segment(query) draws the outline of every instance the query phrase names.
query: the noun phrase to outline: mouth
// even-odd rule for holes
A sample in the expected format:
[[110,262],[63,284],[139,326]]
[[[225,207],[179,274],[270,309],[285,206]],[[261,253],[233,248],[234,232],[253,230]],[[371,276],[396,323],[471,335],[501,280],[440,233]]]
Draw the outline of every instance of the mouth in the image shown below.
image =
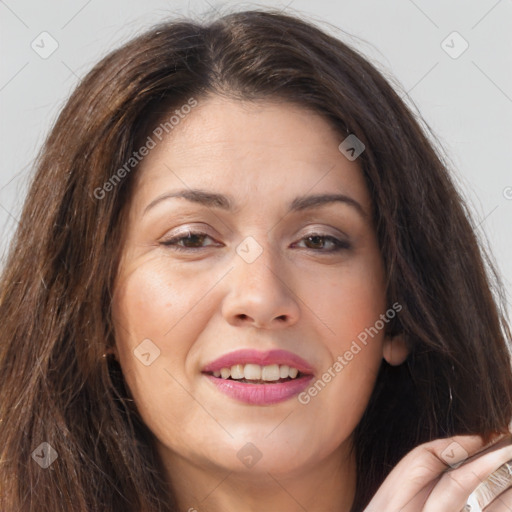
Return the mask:
[[295,354],[282,350],[275,350],[267,352],[262,352],[251,350],[241,350],[226,355],[206,365],[202,372],[219,391],[237,401],[252,405],[270,405],[287,400],[298,394],[306,388],[314,377],[312,368],[306,361]]
[[285,364],[281,365],[275,364],[263,366],[255,364],[242,364],[238,363],[230,367],[224,367],[218,370],[207,372],[203,372],[216,378],[248,384],[277,384],[299,379],[312,375],[300,371],[296,368]]

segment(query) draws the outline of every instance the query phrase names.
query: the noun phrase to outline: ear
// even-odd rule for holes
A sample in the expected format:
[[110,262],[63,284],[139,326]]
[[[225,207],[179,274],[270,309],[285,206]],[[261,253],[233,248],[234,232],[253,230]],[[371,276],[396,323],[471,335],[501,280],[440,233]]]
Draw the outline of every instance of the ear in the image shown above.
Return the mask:
[[409,350],[406,345],[405,341],[402,335],[398,335],[393,337],[386,336],[383,343],[383,357],[390,365],[395,366],[401,365],[407,358],[409,354]]

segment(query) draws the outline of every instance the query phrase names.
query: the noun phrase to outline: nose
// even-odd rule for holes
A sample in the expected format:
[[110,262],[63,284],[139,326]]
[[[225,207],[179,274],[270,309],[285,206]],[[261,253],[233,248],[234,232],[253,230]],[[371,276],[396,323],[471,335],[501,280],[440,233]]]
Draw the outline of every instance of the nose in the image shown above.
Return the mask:
[[271,250],[269,246],[265,244],[261,253],[254,261],[250,262],[236,254],[234,268],[229,274],[228,283],[229,291],[225,297],[222,306],[222,316],[233,326],[250,326],[265,329],[285,328],[291,326],[298,321],[300,314],[300,298],[295,294],[291,274],[284,269],[285,264],[280,257]]

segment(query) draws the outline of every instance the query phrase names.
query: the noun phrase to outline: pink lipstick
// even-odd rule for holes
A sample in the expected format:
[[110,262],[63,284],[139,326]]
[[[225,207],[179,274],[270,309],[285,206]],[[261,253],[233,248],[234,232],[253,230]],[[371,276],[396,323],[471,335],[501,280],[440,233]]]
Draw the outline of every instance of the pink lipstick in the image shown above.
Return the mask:
[[[273,350],[264,352],[253,350],[239,350],[223,356],[205,365],[202,372],[217,389],[235,400],[252,405],[270,405],[284,401],[300,393],[307,388],[314,377],[312,367],[303,359],[297,355],[285,350]],[[236,377],[232,378],[228,370],[235,369]],[[250,366],[251,376],[246,376]],[[219,376],[222,370],[223,375]]]

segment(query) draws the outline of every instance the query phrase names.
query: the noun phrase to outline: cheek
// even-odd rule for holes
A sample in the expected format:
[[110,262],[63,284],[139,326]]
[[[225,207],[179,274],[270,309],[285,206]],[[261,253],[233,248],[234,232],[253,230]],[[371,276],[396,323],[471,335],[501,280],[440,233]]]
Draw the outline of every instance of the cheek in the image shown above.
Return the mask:
[[[348,265],[329,272],[315,274],[314,281],[308,287],[309,292],[306,296],[318,318],[322,319],[329,328],[325,338],[332,352],[342,353],[350,346],[350,342],[374,326],[386,309],[386,296],[384,280],[384,274],[377,251],[366,258],[356,258]],[[308,292],[304,289],[302,293]]]
[[372,257],[341,269],[337,269],[335,277],[331,274],[317,280],[318,287],[311,297],[316,315],[323,320],[328,327],[325,331],[324,342],[329,353],[331,360],[317,380],[309,390],[302,403],[309,401],[307,407],[311,406],[317,409],[315,414],[323,415],[325,419],[325,431],[339,432],[340,436],[348,435],[355,427],[363,414],[375,384],[375,380],[382,361],[382,346],[385,324],[381,319],[386,311],[386,303],[383,273],[378,257]]
[[[299,396],[299,400],[304,408],[303,413],[306,418],[322,418],[322,432],[332,440],[326,445],[322,445],[321,449],[329,450],[340,444],[350,436],[362,418],[375,385],[376,378],[382,361],[382,332],[369,336],[363,344],[357,336],[362,332],[366,334],[365,327],[368,316],[364,315],[350,317],[347,310],[347,317],[340,315],[335,328],[339,327],[338,333],[328,344],[331,360],[322,370],[322,372],[306,391]],[[375,316],[372,321],[372,326],[375,321]]]
[[[180,415],[169,415],[162,413],[164,404],[172,404],[174,410],[190,410],[190,397],[181,384],[189,380],[187,360],[211,313],[208,309],[210,303],[204,297],[205,289],[209,289],[218,278],[210,275],[212,283],[208,284],[204,280],[183,275],[163,263],[153,260],[137,264],[132,272],[121,275],[116,286],[113,304],[113,314],[117,351],[124,378],[130,392],[146,422],[151,425],[163,421],[170,429]],[[176,428],[183,428],[176,422]]]
[[159,347],[164,357],[172,350],[174,356],[187,346],[188,341],[192,342],[193,331],[188,330],[196,324],[190,321],[192,317],[196,318],[197,307],[204,292],[204,285],[196,279],[181,276],[177,272],[167,269],[160,263],[152,262],[138,266],[132,273],[121,279],[117,287],[113,304],[114,320],[118,329],[116,329],[117,339],[121,349],[128,347],[132,349],[144,339],[149,338]]

